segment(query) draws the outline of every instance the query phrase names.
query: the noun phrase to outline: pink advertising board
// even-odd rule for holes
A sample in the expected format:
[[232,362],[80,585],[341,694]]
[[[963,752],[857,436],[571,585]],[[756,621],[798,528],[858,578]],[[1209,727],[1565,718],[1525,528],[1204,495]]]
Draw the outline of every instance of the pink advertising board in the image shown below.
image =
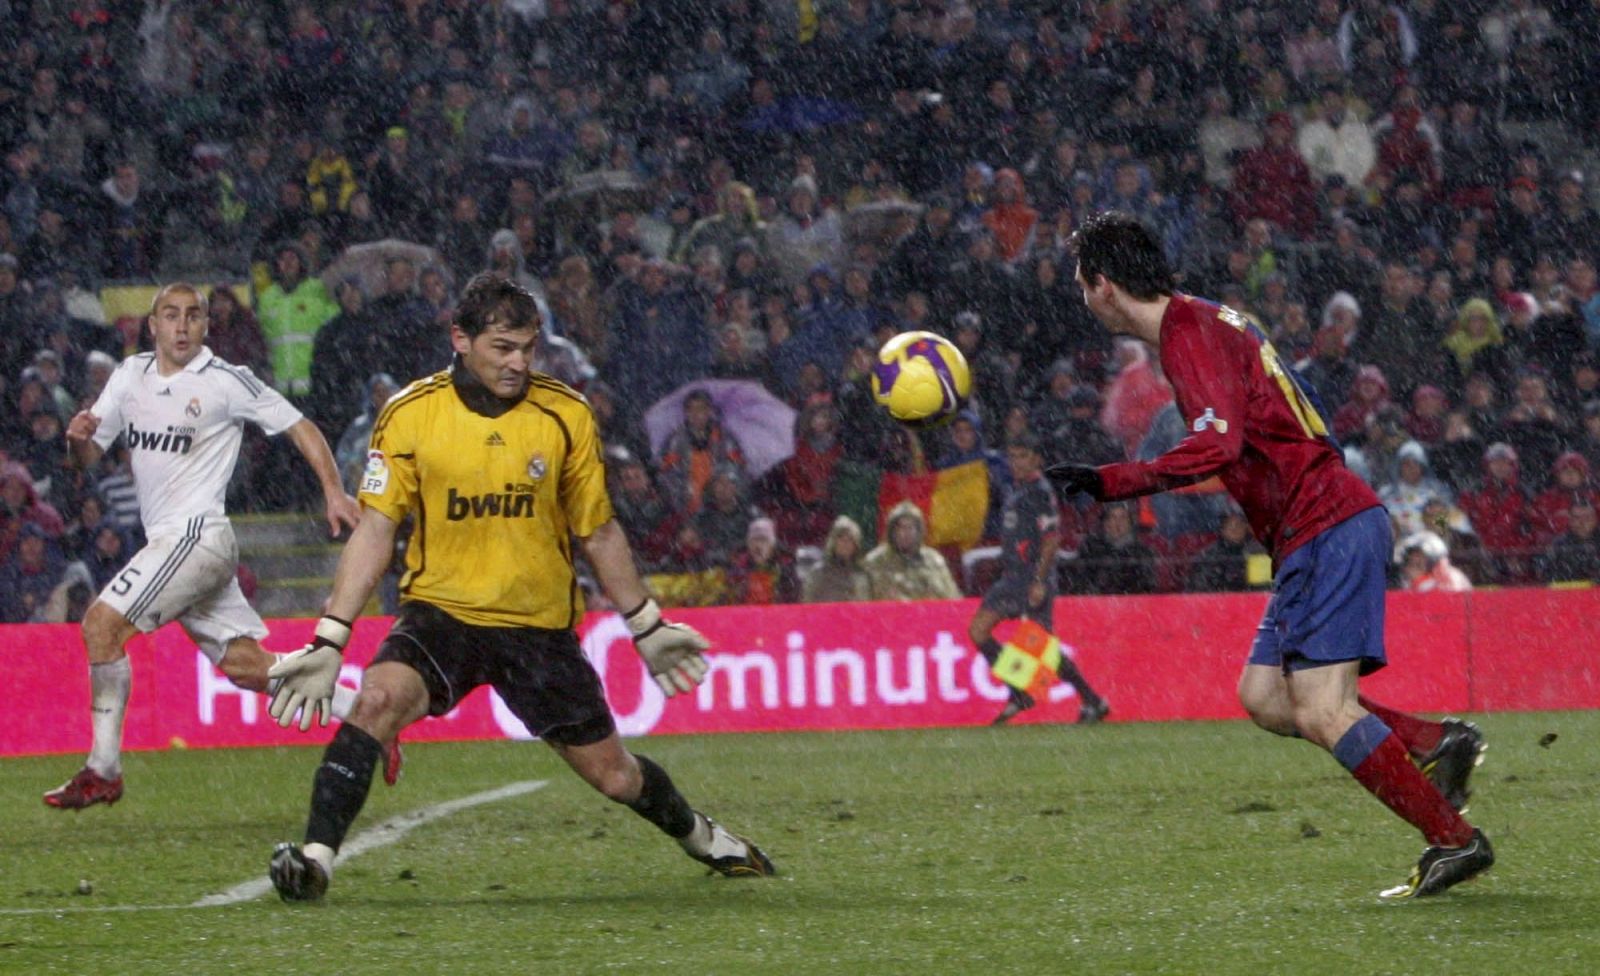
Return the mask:
[[[974,725],[990,720],[1006,695],[965,635],[975,600],[908,604],[852,604],[683,610],[671,615],[702,630],[713,642],[711,675],[695,693],[666,700],[648,679],[616,614],[589,614],[582,628],[584,649],[601,674],[624,735]],[[1509,590],[1468,594],[1392,594],[1389,603],[1388,637],[1391,667],[1363,682],[1370,693],[1403,708],[1436,711],[1593,708],[1600,703],[1600,590]],[[1234,696],[1235,680],[1267,597],[1261,594],[1062,598],[1055,608],[1056,629],[1085,672],[1113,703],[1113,721],[1243,718]],[[198,653],[179,628],[169,626],[130,645],[135,683],[126,726],[127,747],[137,749],[294,744],[325,741],[332,730],[282,731],[266,715],[264,698],[236,690]],[[82,751],[88,747],[88,694],[82,646],[76,628],[68,626],[0,626],[9,707],[0,710],[0,755]],[[480,689],[448,716],[424,721],[406,732],[410,741],[525,737],[526,733],[488,689]],[[342,680],[354,686],[389,625],[386,617],[358,622]],[[1057,685],[1046,703],[1021,718],[1030,722],[1071,722],[1078,708],[1069,688]],[[267,647],[289,651],[310,637],[313,620],[276,620]]]

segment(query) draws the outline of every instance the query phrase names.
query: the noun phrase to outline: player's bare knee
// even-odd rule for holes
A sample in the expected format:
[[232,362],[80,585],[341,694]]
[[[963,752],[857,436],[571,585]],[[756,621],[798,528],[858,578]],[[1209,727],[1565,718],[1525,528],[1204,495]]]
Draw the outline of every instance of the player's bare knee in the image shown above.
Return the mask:
[[122,647],[136,629],[118,612],[103,602],[95,602],[86,613],[81,626],[82,635],[91,663],[103,663],[115,660],[123,655]]

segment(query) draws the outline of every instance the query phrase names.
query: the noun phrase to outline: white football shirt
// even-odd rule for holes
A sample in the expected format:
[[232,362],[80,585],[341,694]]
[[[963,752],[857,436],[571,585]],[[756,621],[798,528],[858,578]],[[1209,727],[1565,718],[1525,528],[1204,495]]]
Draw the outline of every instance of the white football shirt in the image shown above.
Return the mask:
[[166,378],[159,374],[153,351],[131,356],[118,365],[91,411],[101,422],[92,439],[104,451],[120,436],[129,448],[141,516],[148,538],[182,533],[188,520],[198,516],[225,518],[225,493],[239,454],[244,422],[253,422],[269,435],[279,434],[302,419],[302,414],[279,393],[256,378],[248,368],[231,365],[205,347],[184,369]]

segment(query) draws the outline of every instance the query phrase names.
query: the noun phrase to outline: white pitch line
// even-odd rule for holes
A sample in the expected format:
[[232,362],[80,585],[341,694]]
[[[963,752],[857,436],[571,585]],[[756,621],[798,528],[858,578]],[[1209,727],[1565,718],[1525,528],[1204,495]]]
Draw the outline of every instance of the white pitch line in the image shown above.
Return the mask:
[[[336,867],[361,854],[395,843],[416,828],[469,808],[533,792],[547,786],[548,780],[516,782],[503,787],[459,798],[397,815],[362,832],[343,845],[335,861]],[[206,896],[191,904],[94,906],[65,906],[50,908],[0,909],[0,915],[11,916],[102,912],[167,911],[227,906],[257,899],[273,889],[270,880],[258,877],[234,886],[222,892]]]

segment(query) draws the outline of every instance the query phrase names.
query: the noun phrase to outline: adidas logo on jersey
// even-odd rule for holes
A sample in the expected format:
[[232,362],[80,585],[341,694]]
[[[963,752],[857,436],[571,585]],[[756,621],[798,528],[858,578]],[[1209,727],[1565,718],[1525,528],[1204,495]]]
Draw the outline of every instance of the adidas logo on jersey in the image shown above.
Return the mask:
[[501,435],[497,432],[491,432],[485,442],[485,446],[493,447],[496,446],[505,446],[505,442]]
[[170,387],[163,389],[157,393],[157,396],[173,396],[172,391]]
[[125,432],[125,438],[130,449],[141,449],[180,454],[187,454],[192,446],[193,440],[193,428],[176,428],[168,425],[164,432],[144,431],[138,429],[130,422]]
[[447,495],[446,518],[450,521],[460,521],[470,518],[534,518],[535,486],[527,484],[507,484],[504,492],[475,495],[459,494],[455,488],[450,488]]

